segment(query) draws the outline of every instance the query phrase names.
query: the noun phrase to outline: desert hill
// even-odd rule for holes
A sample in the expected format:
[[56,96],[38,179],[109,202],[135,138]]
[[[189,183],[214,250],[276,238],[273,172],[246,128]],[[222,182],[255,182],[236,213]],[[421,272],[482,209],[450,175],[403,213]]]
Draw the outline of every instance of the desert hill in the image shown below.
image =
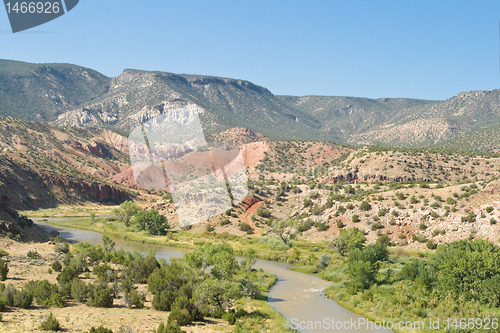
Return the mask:
[[[310,140],[331,141],[359,145],[376,145],[394,147],[424,147],[461,137],[473,131],[487,129],[500,124],[500,90],[462,92],[444,101],[435,101],[404,98],[389,98],[373,99],[353,97],[321,96],[285,96],[275,95],[267,89],[245,80],[198,75],[178,74],[127,69],[119,76],[110,78],[90,69],[68,64],[34,64],[5,60],[0,61],[0,116],[10,116],[25,120],[35,120],[66,126],[109,128],[119,132],[127,133],[139,123],[171,110],[190,104],[196,104],[200,111],[200,116],[206,135],[215,134],[237,127],[245,128],[274,140]],[[486,149],[468,145],[467,150]]]
[[127,166],[126,139],[119,135],[108,130],[102,129],[59,128],[50,126],[44,123],[23,121],[11,118],[0,118],[0,193],[5,194],[12,200],[12,206],[17,209],[31,209],[45,207],[52,207],[61,203],[75,203],[87,200],[103,202],[120,202],[131,197],[130,193],[107,183],[106,179],[119,172]]

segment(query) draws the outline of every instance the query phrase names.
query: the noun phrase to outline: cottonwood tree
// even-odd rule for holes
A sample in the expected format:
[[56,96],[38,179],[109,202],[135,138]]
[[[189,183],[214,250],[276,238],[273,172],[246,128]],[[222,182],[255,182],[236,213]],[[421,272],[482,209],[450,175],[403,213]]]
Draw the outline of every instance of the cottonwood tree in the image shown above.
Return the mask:
[[126,201],[121,204],[119,208],[113,210],[113,213],[118,216],[118,218],[126,225],[124,226],[129,226],[131,221],[132,217],[138,213],[141,209],[137,204],[131,201]]
[[210,304],[225,310],[229,309],[240,296],[241,298],[241,285],[227,280],[219,280],[212,278],[210,278],[198,284],[194,291],[194,297],[198,302]]
[[341,230],[340,231],[337,237],[335,237],[330,245],[330,248],[334,248],[338,251],[341,256],[343,256],[354,249],[362,249],[366,239],[363,231],[355,227]]
[[218,280],[227,279],[231,279],[238,270],[239,266],[233,250],[230,245],[226,244],[212,245],[214,244],[205,243],[202,247],[198,247],[189,253],[185,255],[185,259],[189,266],[198,270],[199,270],[204,280],[206,277],[206,272],[209,267],[210,269],[210,274]]
[[115,243],[112,239],[105,235],[103,235],[102,238],[102,246],[101,246],[106,254],[107,254],[113,251],[115,244]]
[[297,224],[297,220],[290,218],[286,220],[277,219],[273,221],[272,226],[272,232],[278,236],[283,242],[287,246],[291,247],[291,243],[290,242],[291,239],[295,238],[294,228]]
[[241,263],[241,267],[248,273],[251,271],[256,262],[256,255],[255,250],[251,249],[246,249],[244,253],[244,258],[245,258]]
[[144,211],[137,213],[133,221],[137,225],[139,230],[143,230],[147,231],[150,235],[166,235],[168,229],[170,229],[167,218],[159,213],[157,210],[151,209],[150,210]]

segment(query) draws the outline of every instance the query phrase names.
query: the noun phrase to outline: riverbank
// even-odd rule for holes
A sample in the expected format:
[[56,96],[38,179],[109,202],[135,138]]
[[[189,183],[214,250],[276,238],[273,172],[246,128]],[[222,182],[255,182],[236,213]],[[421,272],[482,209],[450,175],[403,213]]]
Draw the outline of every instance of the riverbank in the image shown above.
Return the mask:
[[327,253],[332,256],[337,252],[328,248],[328,242],[320,242],[292,241],[293,245],[292,247],[287,246],[280,240],[274,238],[264,237],[239,236],[224,232],[219,233],[209,232],[198,233],[186,231],[169,231],[166,236],[153,236],[144,231],[137,230],[135,226],[126,226],[113,217],[104,218],[96,216],[95,221],[87,217],[59,217],[56,219],[46,217],[37,220],[57,226],[97,232],[104,234],[114,239],[119,239],[146,244],[166,246],[171,247],[193,249],[198,243],[209,241],[212,243],[217,244],[225,242],[231,245],[237,255],[242,255],[246,249],[251,248],[255,251],[257,258],[261,259],[300,265],[316,265],[322,253]]

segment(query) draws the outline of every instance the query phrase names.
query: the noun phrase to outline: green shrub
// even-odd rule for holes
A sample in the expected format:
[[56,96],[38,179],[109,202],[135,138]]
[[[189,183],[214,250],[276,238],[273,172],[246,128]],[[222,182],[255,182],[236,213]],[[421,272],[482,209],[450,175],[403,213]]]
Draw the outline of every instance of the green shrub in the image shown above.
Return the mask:
[[253,233],[253,229],[248,223],[244,222],[242,222],[239,229],[242,231],[247,232],[248,235],[250,232]]
[[91,327],[91,329],[87,332],[90,333],[113,333],[111,329],[106,328],[101,325],[97,328]]
[[432,240],[428,240],[426,244],[427,248],[433,250],[437,248],[438,244]]
[[44,305],[44,301],[51,299],[55,294],[59,295],[59,289],[57,285],[51,283],[46,280],[43,280],[38,283],[33,292],[34,298],[37,304],[40,305]]
[[325,269],[327,267],[331,260],[331,258],[327,253],[326,255],[325,253],[321,255],[318,261],[318,266],[323,269]]
[[486,210],[487,213],[491,213],[494,209],[492,206],[488,206],[487,205]]
[[153,298],[152,305],[154,309],[162,311],[170,311],[176,296],[174,292],[170,290],[164,290],[159,293],[156,293]]
[[9,271],[7,262],[3,261],[5,260],[0,259],[0,281],[5,281],[7,277],[8,271]]
[[94,289],[89,300],[88,304],[94,307],[98,307],[109,308],[113,306],[113,296],[112,292],[108,288],[99,284],[94,286]]
[[221,221],[220,224],[222,226],[227,225],[232,223],[227,219],[225,219]]
[[40,254],[35,250],[34,251],[30,250],[29,252],[28,250],[27,257],[28,257],[32,259],[37,259],[41,258]]
[[[268,218],[272,217],[271,216],[271,212],[267,209],[262,209],[260,206],[257,210],[257,215],[261,217]],[[311,203],[312,205],[312,202]]]
[[400,192],[396,192],[395,195],[399,200],[405,200],[407,196],[405,193]]
[[435,201],[437,202],[432,203],[430,206],[430,207],[438,209],[436,208],[439,208],[441,206],[439,202]]
[[343,220],[338,219],[340,220],[337,220],[336,225],[337,223],[337,226],[339,229],[344,227],[345,226],[342,221]]
[[297,231],[299,232],[303,232],[308,230],[311,229],[314,224],[314,222],[310,219],[308,219],[302,222],[297,225]]
[[62,268],[62,266],[59,261],[55,261],[51,266],[52,269],[57,272],[61,272]]
[[33,301],[33,296],[32,292],[28,291],[29,290],[22,289],[14,295],[13,304],[14,306],[19,308],[28,309],[31,305]]
[[82,303],[86,301],[89,295],[89,289],[84,281],[83,281],[78,278],[74,278],[71,284],[71,295],[74,300]]
[[378,211],[377,214],[379,217],[385,216],[388,211],[388,209],[382,209]]
[[318,205],[314,205],[311,210],[311,213],[314,215],[320,215],[322,211],[321,207]]
[[99,280],[109,282],[113,280],[116,275],[113,268],[107,264],[105,263],[94,267],[93,272],[98,278]]
[[44,300],[42,303],[43,306],[48,307],[54,307],[59,308],[66,307],[67,305],[65,300],[60,294],[56,293],[49,298]]
[[54,248],[54,251],[60,253],[68,253],[70,249],[70,247],[68,243],[66,242],[63,242],[56,244]]
[[461,219],[462,222],[469,222],[471,223],[476,221],[476,213],[475,215],[473,211],[470,211],[467,216],[462,216]]
[[43,320],[40,326],[41,331],[42,330],[51,331],[59,331],[60,329],[60,325],[58,321],[53,315],[51,312],[50,312],[48,316]]
[[58,280],[59,285],[63,285],[63,284],[72,282],[73,279],[78,276],[81,271],[77,268],[73,266],[65,266],[61,271],[56,278],[57,282]]
[[435,229],[434,231],[433,229],[432,236],[434,237],[441,234],[442,235],[444,235],[446,232],[446,230],[442,229]]
[[146,298],[144,294],[140,293],[135,289],[131,289],[130,291],[125,291],[124,294],[124,301],[127,307],[132,308],[130,307],[134,306],[139,309],[144,307],[144,302]]
[[371,205],[366,201],[363,201],[360,205],[360,207],[359,205],[360,210],[364,211],[368,211],[372,209]]
[[131,277],[136,283],[147,283],[149,277],[154,270],[160,266],[153,253],[149,253],[146,257],[143,257],[138,254],[135,257],[131,262],[130,261],[126,270],[127,275]]
[[427,242],[427,238],[422,234],[418,234],[414,233],[413,235],[412,233],[412,240],[420,243],[425,243]]
[[376,243],[378,244],[382,244],[386,246],[389,246],[390,244],[390,239],[388,235],[380,235],[382,236],[378,237]]
[[330,226],[329,225],[328,223],[324,222],[323,222],[318,221],[314,223],[315,228],[316,226],[317,231],[324,231],[328,230]]
[[455,201],[452,197],[448,197],[446,200],[446,203],[449,205],[455,205],[456,203],[456,199]]
[[192,318],[188,310],[189,309],[185,309],[173,308],[170,313],[168,317],[168,324],[176,325],[180,326],[184,326],[188,325],[192,323]]
[[5,299],[0,298],[0,312],[4,312],[7,306],[7,303]]
[[229,325],[233,325],[235,324],[237,319],[235,314],[233,313],[225,313],[222,318],[223,319],[227,321]]
[[413,195],[410,199],[410,204],[414,204],[412,205],[419,203],[420,201],[414,196]]
[[378,269],[378,265],[373,262],[364,260],[357,257],[362,256],[362,251],[357,249],[351,252],[348,259],[348,267],[347,272],[351,279],[351,285],[348,287],[351,292],[356,292],[363,289],[367,289],[375,280],[375,276]]
[[158,329],[153,333],[182,333],[186,331],[181,330],[179,326],[178,325],[174,325],[170,323],[169,322],[166,326],[162,323],[160,323]]
[[498,289],[500,286],[500,268],[497,264],[500,257],[500,249],[496,244],[482,239],[478,239],[470,242],[463,240],[447,244],[442,248],[438,248],[438,256],[435,257],[436,262],[439,266],[438,283],[442,295],[454,294],[456,299],[475,300],[479,299],[480,303],[487,304],[491,301],[493,306],[498,306]]
[[358,215],[354,214],[352,217],[352,222],[356,222],[355,223],[360,221],[360,219]]
[[14,297],[17,292],[18,292],[16,288],[11,285],[5,286],[2,283],[2,287],[3,285],[5,289],[3,291],[3,298],[8,306],[14,306]]

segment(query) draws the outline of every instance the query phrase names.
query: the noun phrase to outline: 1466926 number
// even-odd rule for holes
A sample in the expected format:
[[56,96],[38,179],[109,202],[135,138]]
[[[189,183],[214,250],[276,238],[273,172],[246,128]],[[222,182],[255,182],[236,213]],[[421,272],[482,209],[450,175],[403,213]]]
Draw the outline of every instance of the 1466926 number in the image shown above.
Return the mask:
[[9,2],[5,4],[8,14],[14,13],[19,14],[17,13],[26,14],[35,14],[33,13],[42,14],[57,14],[61,10],[59,2],[42,2],[44,1],[36,2],[21,2],[18,1],[14,2]]
[[445,320],[446,322],[446,328],[448,329],[452,328],[465,330],[463,329],[479,330],[477,329],[489,330],[491,329],[496,331],[499,327],[499,323],[498,318],[492,318],[494,319],[486,318],[449,318]]

